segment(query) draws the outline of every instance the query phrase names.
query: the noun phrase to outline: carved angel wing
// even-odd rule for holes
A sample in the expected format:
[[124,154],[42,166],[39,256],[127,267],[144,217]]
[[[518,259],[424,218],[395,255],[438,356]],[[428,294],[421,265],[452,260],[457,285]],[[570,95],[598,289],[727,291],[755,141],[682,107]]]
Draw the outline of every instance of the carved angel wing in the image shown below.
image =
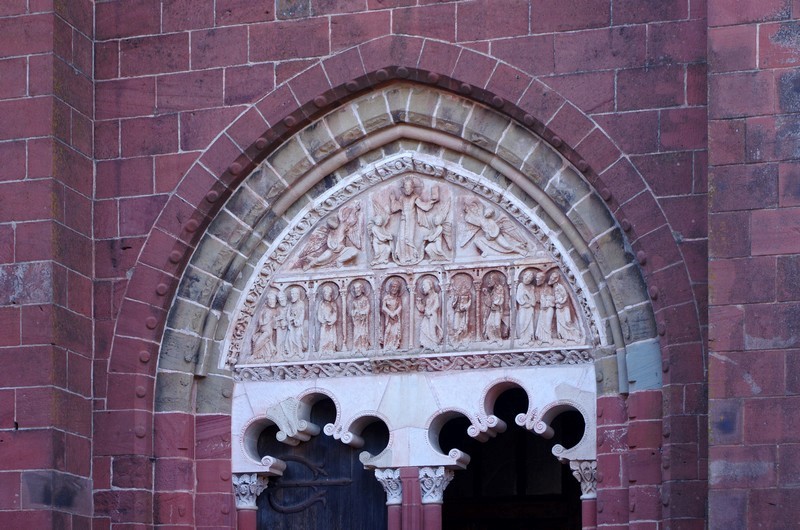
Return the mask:
[[340,222],[347,226],[346,237],[355,248],[362,249],[363,216],[361,213],[361,205],[360,201],[356,201],[352,206],[346,209],[343,208],[340,214]]
[[498,216],[497,222],[502,234],[504,234],[509,240],[517,245],[522,249],[527,249],[527,244],[525,238],[520,233],[515,223],[505,216]]
[[323,225],[322,227],[310,234],[304,247],[299,256],[298,263],[300,265],[305,265],[310,258],[320,253],[323,249],[327,247],[327,237],[329,233],[329,229]]
[[458,243],[460,247],[466,246],[480,229],[480,225],[476,222],[481,218],[483,209],[477,201],[467,201],[464,206],[464,218],[465,224],[459,228],[459,232]]

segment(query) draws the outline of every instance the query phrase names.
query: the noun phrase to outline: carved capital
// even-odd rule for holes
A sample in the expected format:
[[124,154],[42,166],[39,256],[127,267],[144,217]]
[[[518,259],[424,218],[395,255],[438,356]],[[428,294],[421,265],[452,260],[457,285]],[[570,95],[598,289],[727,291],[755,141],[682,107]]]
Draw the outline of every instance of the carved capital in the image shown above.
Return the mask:
[[244,474],[233,474],[232,481],[234,491],[236,506],[238,510],[247,509],[256,510],[256,498],[266,489],[268,482],[268,478],[259,475],[255,473],[250,474],[246,473]]
[[443,495],[446,488],[453,478],[455,473],[451,470],[440,466],[435,468],[429,467],[422,467],[419,471],[419,478],[423,504],[441,504],[443,501]]
[[580,499],[591,499],[596,498],[596,478],[597,464],[596,460],[572,460],[569,464],[573,475],[580,483],[582,495]]
[[376,469],[375,472],[376,479],[380,482],[386,494],[387,498],[386,505],[398,505],[402,504],[402,483],[400,479],[400,470],[388,468],[389,469]]

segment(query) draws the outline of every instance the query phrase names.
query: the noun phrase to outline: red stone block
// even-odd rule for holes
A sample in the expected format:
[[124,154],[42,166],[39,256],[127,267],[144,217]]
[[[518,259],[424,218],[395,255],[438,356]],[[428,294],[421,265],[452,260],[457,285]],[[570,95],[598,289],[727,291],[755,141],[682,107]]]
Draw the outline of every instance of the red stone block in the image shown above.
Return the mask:
[[[135,265],[141,246],[144,242],[144,238],[119,238],[121,239],[106,240],[98,241],[95,246],[95,278],[101,279],[106,278],[117,278],[125,275],[125,273]],[[164,257],[166,261],[166,254]]]
[[100,40],[129,37],[140,35],[149,35],[159,33],[161,18],[161,6],[159,0],[131,0],[124,2],[116,2],[98,3],[95,10],[96,38]]
[[166,155],[155,157],[155,193],[167,193],[173,191],[177,185],[197,158],[197,153],[192,152]]
[[1,5],[0,6],[0,16],[6,17],[7,16],[20,15],[24,15],[28,10],[28,4],[27,0],[8,0]]
[[618,425],[627,422],[627,410],[625,402],[620,396],[603,396],[598,398],[597,403],[597,419],[598,425]]
[[52,469],[56,455],[61,453],[64,449],[60,434],[52,429],[26,429],[20,430],[0,431],[0,443],[2,443],[4,457],[0,461],[0,469],[5,470],[14,469],[19,470]]
[[611,2],[603,0],[570,0],[566,2],[560,2],[556,0],[533,0],[531,4],[531,33],[550,33],[595,28],[609,26],[611,19]]
[[141,258],[141,262],[153,266],[171,274],[176,274],[181,266],[180,262],[174,263],[167,258],[174,252],[184,256],[189,251],[189,247],[183,242],[178,240],[176,236],[171,235],[161,230],[153,230],[147,240],[147,245],[142,251]]
[[103,198],[149,194],[153,192],[153,157],[141,157],[97,162],[96,197]]
[[727,72],[741,70],[751,70],[756,68],[757,25],[741,25],[725,27],[713,28],[708,29],[709,53],[709,68],[711,72]]
[[31,98],[0,101],[0,115],[9,116],[25,116],[26,120],[0,120],[0,140],[5,140],[50,135],[52,131],[51,126],[51,119],[53,112],[53,100],[48,97]]
[[731,212],[727,213],[710,213],[709,218],[709,255],[716,258],[735,257],[742,257],[750,255],[750,214],[746,212]]
[[270,61],[292,59],[325,55],[329,53],[328,22],[327,18],[315,18],[302,20],[280,21],[271,23],[254,25],[250,27],[249,39],[250,61]]
[[761,302],[767,302],[775,300],[776,278],[776,263],[774,258],[761,257],[762,258],[754,258],[718,260],[711,261],[709,268],[710,292],[710,303],[718,305]]
[[234,505],[233,492],[224,494],[216,493],[197,494],[195,497],[195,517],[197,521],[203,521],[207,525],[211,527],[226,528],[231,528],[235,527],[236,510]]
[[800,239],[786,236],[800,230],[800,208],[785,208],[776,210],[758,210],[753,212],[751,226],[751,246],[753,255],[792,254],[800,252]]
[[25,58],[15,58],[11,59],[0,60],[0,99],[9,99],[26,95],[27,89],[27,62]]
[[[54,152],[54,176],[63,184],[70,187],[85,196],[91,196],[92,190],[92,178],[93,168],[92,160],[78,152],[56,142]],[[59,191],[59,187],[55,186],[55,191]]]
[[157,107],[159,112],[174,112],[223,106],[223,69],[218,69],[161,76],[157,77]]
[[201,460],[196,463],[196,473],[197,487],[196,491],[199,493],[209,493],[213,492],[228,493],[232,490],[231,479],[231,465],[230,460]]
[[[740,399],[711,399],[708,404],[709,406],[709,413],[708,430],[710,440],[713,446],[726,445],[733,445],[740,444],[742,440],[743,421],[742,420],[742,404]],[[718,361],[712,358],[710,364],[713,370],[714,364]]]
[[455,24],[455,4],[441,4],[419,7],[397,9],[392,12],[392,33],[397,34],[428,37],[451,42],[455,40],[456,29]]
[[0,19],[0,34],[4,35],[3,41],[0,45],[0,57],[7,57],[51,52],[54,19],[50,13],[17,17],[12,17]]
[[250,0],[216,0],[214,4],[215,6],[215,24],[219,26],[272,21],[275,17],[272,2],[254,2]]
[[597,495],[597,523],[605,529],[619,530],[611,525],[616,524],[624,525],[619,528],[628,528],[629,507],[628,500],[628,489],[602,489],[598,488]]
[[779,203],[781,207],[790,206],[800,206],[800,163],[792,162],[788,162],[779,164]]
[[191,69],[201,69],[242,64],[248,62],[248,34],[246,26],[236,26],[191,32]]
[[238,117],[228,130],[227,133],[240,149],[253,156],[260,151],[254,144],[269,128],[269,126],[258,111],[252,106],[248,111]]
[[750,304],[745,307],[745,345],[748,350],[761,350],[769,348],[797,348],[800,344],[800,303],[774,303],[772,304]]
[[[204,208],[203,202],[210,205],[205,199],[207,193],[213,190],[219,193],[224,190],[220,188],[221,183],[203,167],[195,164],[189,172],[186,177],[177,189],[177,195],[188,204],[195,205],[199,208]],[[204,211],[208,211],[208,207],[205,207]]]
[[153,465],[152,461],[149,456],[137,455],[121,455],[113,457],[112,466],[112,486],[116,488],[135,489],[152,489]]
[[724,447],[714,446],[710,447],[710,483],[713,488],[762,488],[776,485],[776,446],[760,445],[742,446],[728,446]]
[[[554,70],[553,53],[554,40],[552,35],[538,35],[496,40],[492,42],[492,55],[516,67],[529,74],[541,74],[550,73]],[[545,82],[550,83],[547,78]]]
[[344,13],[349,13],[363,11],[365,8],[365,4],[364,0],[311,0],[310,8],[312,15],[318,15]]
[[517,102],[531,83],[531,77],[523,72],[507,65],[498,63],[485,88],[490,92],[512,103],[512,104]]
[[145,411],[102,411],[94,413],[94,454],[100,456],[109,456],[146,454],[151,443],[152,431],[152,413]]
[[333,87],[338,87],[343,85],[347,82],[365,75],[365,71],[357,48],[336,54],[328,58],[323,61],[323,66],[330,82]]
[[688,12],[688,4],[687,0],[676,0],[668,2],[642,2],[638,0],[613,0],[613,23],[616,25],[666,21],[679,20],[687,18]]
[[[589,164],[594,172],[604,174],[616,162],[620,161],[620,153],[618,149],[600,128],[595,128],[575,147],[576,151],[580,153],[584,156],[584,160]],[[619,196],[615,193],[614,198],[618,201],[620,200]],[[641,180],[637,174],[636,179]]]
[[230,457],[231,438],[230,431],[230,416],[214,415],[204,415],[196,417],[195,451],[197,460],[226,458]]
[[651,153],[658,151],[658,125],[659,113],[654,111],[631,112],[595,115],[594,118],[610,137],[617,142],[622,151],[631,154]]
[[709,331],[711,347],[716,351],[731,351],[744,349],[744,338],[743,334],[744,326],[744,310],[740,307],[711,307],[709,310],[709,316],[710,326]]
[[631,393],[628,398],[627,403],[628,417],[633,420],[647,420],[660,419],[662,415],[662,393],[658,390],[650,390],[646,391],[639,391]]
[[707,76],[707,64],[692,64],[687,66],[686,89],[686,104],[690,106],[695,106],[699,105],[703,106],[707,106],[707,93],[708,89]]
[[606,29],[599,29],[570,33],[556,34],[555,39],[555,70],[562,73],[606,69],[635,67],[641,65],[645,58],[645,31],[643,26],[624,26]]
[[548,128],[568,145],[577,145],[594,127],[594,123],[590,120],[579,110],[574,106],[570,104],[564,104],[556,113],[547,124]]
[[185,524],[194,526],[194,513],[193,498],[191,494],[187,493],[166,493],[156,492],[154,499],[154,522],[161,527],[168,524]]
[[[335,52],[390,33],[391,20],[389,11],[364,12],[363,13],[331,17],[330,28],[331,50]],[[431,20],[434,26],[438,26],[438,21]],[[397,28],[397,16],[395,12],[395,27]],[[407,33],[409,32],[395,30],[395,33]]]
[[399,36],[397,37],[385,37],[371,41],[360,46],[360,52],[366,72],[374,72],[379,69],[394,66],[404,66],[408,68],[415,68],[418,63],[423,43],[423,39]]
[[649,26],[647,39],[648,55],[648,60],[657,63],[705,62],[707,43],[705,20],[700,19],[659,24]]
[[722,2],[710,2],[708,9],[708,26],[717,26],[741,24],[751,22],[761,22],[775,20],[782,20],[790,18],[791,10],[791,0],[764,0],[757,3],[753,3],[746,0],[729,0]]
[[318,64],[307,69],[287,83],[298,101],[302,105],[312,102],[314,98],[330,90],[331,86],[322,67]]
[[776,91],[773,72],[764,70],[761,71],[711,75],[709,83],[709,115],[712,119],[729,118],[767,114],[771,114],[775,108],[774,100]]
[[456,62],[460,53],[460,49],[451,45],[434,41],[426,40],[419,59],[419,68],[423,70],[443,75],[450,75],[455,67]]
[[760,25],[758,40],[759,68],[795,67],[800,57],[800,46],[797,39],[800,35],[800,23],[796,21],[787,21],[785,22]]
[[694,108],[668,109],[661,112],[660,129],[660,140],[662,151],[675,150],[702,149],[707,148],[707,111],[705,107],[696,107]]
[[293,78],[298,74],[303,71],[318,63],[318,59],[305,59],[307,60],[285,61],[278,63],[275,67],[275,84],[280,85]]
[[452,74],[453,79],[473,86],[484,87],[498,63],[497,60],[469,50],[463,50],[458,59]]
[[745,120],[713,120],[708,122],[708,136],[710,163],[713,165],[719,165],[741,163],[745,161]]
[[634,421],[629,424],[627,439],[629,448],[657,448],[661,447],[662,437],[662,421]]
[[184,458],[162,458],[155,460],[155,487],[156,491],[192,491],[196,483],[194,477],[194,461]]
[[120,157],[119,134],[119,121],[106,121],[104,122],[95,122],[94,136],[95,146],[94,156],[96,160],[102,160]]
[[[759,209],[777,205],[778,195],[778,177],[777,164],[759,164],[755,165],[728,166],[712,168],[710,176],[709,201],[712,212],[732,210]],[[758,224],[753,224],[759,234],[762,232],[760,223],[770,220],[774,220],[774,211],[760,212]],[[780,230],[780,227],[774,228]]]
[[659,311],[656,315],[656,319],[664,322],[666,326],[666,334],[663,343],[668,345],[690,343],[694,343],[701,340],[701,331],[699,327],[697,312],[697,307],[695,303],[688,303],[669,307]]
[[121,122],[121,140],[122,154],[125,158],[140,156],[169,153],[177,151],[178,147],[178,114],[169,114],[155,117],[129,119]]
[[780,351],[760,351],[756,354],[748,352],[731,352],[716,358],[709,372],[709,391],[712,396],[721,397],[755,397],[782,396],[785,392],[785,353]]
[[393,7],[397,7],[413,5],[416,3],[415,0],[367,0],[368,8],[372,10],[392,8]]
[[656,448],[652,449],[634,449],[626,453],[627,469],[629,482],[639,485],[658,484],[661,482],[661,463],[660,450]]
[[760,524],[764,527],[765,523],[774,528],[791,528],[797,525],[796,495],[797,489],[763,489],[751,491],[747,511],[747,528],[757,528]]
[[120,55],[121,75],[130,76],[169,73],[189,69],[189,34],[185,32],[138,38],[121,41],[120,48]]
[[26,160],[26,141],[14,141],[8,142],[0,143],[0,158],[3,162],[3,169],[0,173],[0,181],[23,180],[26,176],[27,167]]
[[621,70],[617,74],[616,88],[617,92],[617,110],[637,110],[675,106],[683,104],[684,100],[684,81],[685,73],[682,65],[672,64],[671,65]]
[[746,156],[748,162],[783,160],[792,160],[800,148],[800,118],[794,114],[787,115],[751,118],[746,121]]
[[[621,218],[627,219],[632,228],[633,239],[652,232],[654,230],[666,225],[666,220],[661,212],[657,202],[650,193],[643,193],[622,205],[619,210]],[[622,172],[614,174],[629,178],[631,182],[626,189],[635,184],[634,178]],[[644,249],[648,254],[648,261],[651,254],[652,250]],[[650,263],[651,267],[657,269]]]
[[661,491],[660,487],[652,485],[644,486],[633,485],[629,490],[630,530],[658,530],[662,527],[656,522],[661,518]]
[[457,16],[457,42],[472,41],[528,34],[528,3],[520,0],[477,0],[459,5]]
[[[121,309],[117,330],[118,334],[146,339],[158,340],[161,336],[166,316],[165,311],[161,308],[151,306],[134,301],[128,298],[123,301]],[[156,327],[152,327],[154,323]]]
[[542,80],[587,114],[592,114],[602,112],[609,112],[614,110],[615,96],[615,76],[613,71],[605,71],[601,72],[587,72],[549,77]]
[[180,141],[181,151],[207,149],[209,144],[242,112],[243,107],[226,107],[206,110],[199,110],[180,113]]
[[149,115],[155,111],[155,77],[141,77],[100,82],[96,83],[96,116],[98,120]]
[[777,258],[777,270],[776,274],[777,296],[777,301],[795,301],[800,300],[800,256],[786,256]]
[[686,195],[692,193],[694,171],[692,154],[685,152],[672,152],[630,157],[634,164],[656,197],[682,195]]
[[[20,472],[4,472],[0,474],[0,509],[5,510],[12,510],[19,509],[20,503]],[[8,515],[6,512],[4,515]]]
[[[94,497],[95,514],[109,516],[113,522],[143,523],[147,524],[151,523],[153,517],[152,492],[144,490],[121,490],[99,491],[95,490]],[[123,527],[120,525],[114,525],[114,529]]]
[[194,29],[211,28],[214,24],[214,2],[206,1],[199,2],[195,0],[167,0],[162,2],[161,15],[162,30],[165,32],[174,32]]
[[95,44],[95,61],[94,74],[96,80],[102,80],[115,78],[119,76],[119,41],[112,41],[108,42],[99,42]]
[[189,414],[172,412],[174,413],[158,413],[154,415],[155,420],[154,427],[154,449],[156,457],[170,457],[193,458],[195,442],[194,437],[194,417]]
[[201,162],[218,178],[221,178],[227,171],[229,167],[243,152],[226,136],[221,136],[204,154],[201,158]]

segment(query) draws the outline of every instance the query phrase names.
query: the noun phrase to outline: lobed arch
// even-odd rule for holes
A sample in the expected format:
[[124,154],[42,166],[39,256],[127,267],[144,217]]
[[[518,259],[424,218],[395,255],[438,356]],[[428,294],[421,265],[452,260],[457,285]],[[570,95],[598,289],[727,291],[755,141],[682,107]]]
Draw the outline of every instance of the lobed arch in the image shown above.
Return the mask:
[[[612,164],[630,165],[611,139],[570,103],[526,73],[509,67],[488,56],[435,42],[453,61],[442,66],[429,63],[422,52],[433,43],[410,37],[386,37],[324,59],[271,92],[224,130],[185,176],[157,222],[141,254],[120,311],[110,358],[111,372],[132,373],[151,382],[156,373],[156,354],[162,344],[156,386],[153,404],[136,405],[144,410],[131,416],[137,433],[143,433],[135,451],[153,451],[149,434],[154,417],[146,411],[175,415],[189,414],[228,415],[233,391],[231,377],[207,364],[208,356],[196,356],[198,343],[212,350],[218,342],[216,314],[221,314],[230,288],[224,284],[247,261],[235,251],[232,259],[219,265],[215,284],[194,298],[180,296],[179,288],[189,286],[185,280],[200,250],[200,241],[219,217],[228,215],[222,204],[235,209],[243,181],[259,163],[276,152],[285,142],[328,111],[393,82],[412,82],[443,94],[458,95],[538,136],[544,145],[577,175],[591,192],[591,202],[614,223],[618,247],[625,249],[625,241],[633,241],[633,248],[627,247],[626,260],[637,273],[637,289],[648,307],[644,321],[648,339],[643,342],[631,330],[640,321],[623,314],[618,330],[626,350],[620,358],[610,350],[597,364],[600,394],[618,394],[631,379],[630,391],[660,387],[661,360],[656,337],[681,324],[667,319],[656,328],[650,295],[658,310],[664,307],[653,287],[648,292],[638,265],[651,249],[669,248],[668,256],[680,255],[673,240],[644,242],[636,227],[643,216],[656,219],[646,226],[666,225],[661,210],[625,211],[620,205],[636,194],[650,195],[643,181],[618,180]],[[179,318],[192,323],[202,322],[201,331],[187,342],[174,333],[179,327],[166,328],[168,312],[173,323]],[[617,377],[616,359],[638,362],[636,369],[652,375],[642,382],[635,372]],[[590,133],[578,138],[570,134],[570,117],[590,124]],[[109,394],[131,392],[122,388],[109,388]],[[219,238],[210,234],[208,240],[219,242]],[[113,409],[100,415],[116,414]],[[632,250],[640,250],[635,259]]]

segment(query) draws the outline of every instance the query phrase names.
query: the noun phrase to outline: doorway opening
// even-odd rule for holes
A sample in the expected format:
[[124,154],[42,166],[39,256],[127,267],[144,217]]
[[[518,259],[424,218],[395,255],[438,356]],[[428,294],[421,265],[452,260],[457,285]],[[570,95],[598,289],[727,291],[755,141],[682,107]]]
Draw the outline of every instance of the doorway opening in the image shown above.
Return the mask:
[[548,440],[515,424],[515,415],[528,410],[528,399],[525,391],[519,388],[512,388],[502,393],[496,400],[493,413],[507,424],[507,431],[483,443],[467,435],[469,420],[463,416],[449,420],[440,431],[439,442],[443,452],[457,447],[470,455],[471,460],[465,471],[458,471],[445,492],[443,507],[443,530],[489,530],[499,528],[518,530],[535,528],[539,530],[581,530],[581,492],[579,482],[574,479],[568,466],[558,462],[550,450],[558,443],[569,449],[581,440],[585,426],[583,418],[578,411],[566,411],[557,416],[551,425],[556,434]]

